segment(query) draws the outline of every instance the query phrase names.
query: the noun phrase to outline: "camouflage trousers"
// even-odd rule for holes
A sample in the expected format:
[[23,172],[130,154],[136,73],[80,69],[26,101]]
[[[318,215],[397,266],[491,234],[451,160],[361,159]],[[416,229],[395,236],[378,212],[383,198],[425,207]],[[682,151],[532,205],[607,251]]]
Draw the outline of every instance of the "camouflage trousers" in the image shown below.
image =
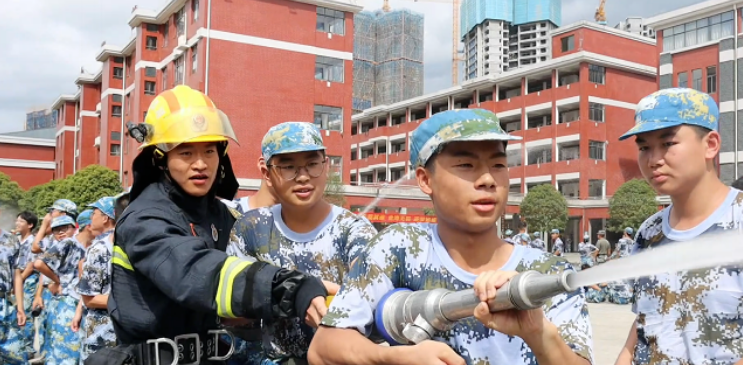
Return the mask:
[[617,292],[612,290],[610,291],[609,292],[609,300],[611,303],[623,305],[629,304],[630,300],[630,296],[629,296],[625,293]]
[[55,311],[54,315],[51,321],[47,317],[47,336],[46,341],[50,342],[48,347],[49,349],[45,356],[45,365],[78,365],[80,356],[80,335],[72,330],[71,325],[73,319],[77,308],[78,300],[68,296],[55,296],[52,300]]
[[105,310],[97,309],[87,309],[81,327],[81,337],[80,357],[81,363],[92,354],[104,348],[116,346],[116,338],[112,323],[108,314]]
[[27,363],[27,354],[25,350],[25,343],[23,335],[23,328],[19,328],[17,321],[17,311],[15,306],[2,294],[0,297],[0,364],[7,365],[22,365]]
[[27,318],[27,322],[23,334],[25,346],[25,353],[34,353],[34,347],[33,349],[34,342],[35,331],[34,324],[34,319],[31,314],[33,310],[32,305],[38,284],[39,274],[34,271],[26,280],[24,283],[24,308]]
[[268,359],[265,355],[262,345],[262,341],[246,341],[236,337],[234,343],[235,349],[233,355],[228,361],[228,365],[278,365],[280,361]]
[[49,339],[48,335],[49,331],[49,325],[54,319],[56,311],[54,307],[57,302],[53,300],[53,296],[48,288],[44,288],[42,294],[42,299],[45,307],[37,319],[39,323],[38,333],[40,353],[45,357],[51,352],[51,347],[52,343]]
[[587,303],[600,303],[605,301],[607,297],[607,291],[608,291],[605,287],[600,290],[596,290],[592,288],[588,288],[585,295]]
[[594,262],[593,257],[589,256],[581,256],[581,266],[586,265],[590,266],[588,267],[592,267],[594,266]]

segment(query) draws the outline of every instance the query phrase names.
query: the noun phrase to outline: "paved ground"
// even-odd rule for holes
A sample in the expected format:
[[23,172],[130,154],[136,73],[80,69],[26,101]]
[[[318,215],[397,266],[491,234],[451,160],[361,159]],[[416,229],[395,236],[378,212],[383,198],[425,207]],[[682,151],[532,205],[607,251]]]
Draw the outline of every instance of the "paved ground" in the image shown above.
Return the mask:
[[594,350],[594,365],[613,365],[619,352],[626,340],[630,327],[633,322],[635,317],[631,310],[631,305],[617,305],[609,303],[602,303],[598,304],[589,304],[589,311],[593,328]]

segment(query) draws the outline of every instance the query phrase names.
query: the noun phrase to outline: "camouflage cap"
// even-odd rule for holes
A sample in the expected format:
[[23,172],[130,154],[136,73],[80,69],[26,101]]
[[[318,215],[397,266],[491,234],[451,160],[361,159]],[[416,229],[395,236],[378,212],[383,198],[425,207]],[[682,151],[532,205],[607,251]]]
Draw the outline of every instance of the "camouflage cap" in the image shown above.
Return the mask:
[[513,231],[511,229],[507,229],[505,232],[505,234],[509,236],[513,234]]
[[50,228],[54,229],[55,228],[69,225],[74,226],[75,226],[75,222],[72,217],[65,215],[64,216],[60,216],[53,219],[51,223]]
[[76,204],[70,200],[66,199],[59,199],[54,202],[52,206],[46,209],[50,211],[52,210],[56,210],[77,216],[78,212],[78,209]]
[[104,197],[87,206],[100,210],[104,214],[110,218],[115,219],[114,207],[115,201],[115,197]]
[[327,149],[323,144],[321,132],[314,124],[306,122],[285,122],[271,127],[264,137],[261,144],[262,154],[267,163],[274,155],[312,151],[321,151]]
[[420,124],[413,132],[411,138],[410,161],[413,166],[424,166],[430,158],[448,143],[460,141],[506,141],[519,140],[523,138],[510,135],[503,130],[497,117],[494,113],[481,109],[456,109],[435,114]]
[[538,232],[535,232],[532,234],[534,238],[541,238],[541,233],[537,231]]
[[552,229],[551,232],[551,234],[559,234],[560,232],[560,230],[558,229]]
[[82,229],[88,226],[92,223],[92,217],[93,211],[92,209],[88,209],[79,214],[81,215],[79,215],[76,220],[79,229]]
[[634,229],[631,227],[626,227],[624,231],[625,233],[629,235],[633,235],[634,233]]
[[718,130],[719,124],[719,109],[716,103],[708,94],[690,88],[670,88],[657,91],[641,99],[636,108],[635,115],[635,126],[619,138],[620,141],[638,134],[684,125],[698,126],[710,130]]

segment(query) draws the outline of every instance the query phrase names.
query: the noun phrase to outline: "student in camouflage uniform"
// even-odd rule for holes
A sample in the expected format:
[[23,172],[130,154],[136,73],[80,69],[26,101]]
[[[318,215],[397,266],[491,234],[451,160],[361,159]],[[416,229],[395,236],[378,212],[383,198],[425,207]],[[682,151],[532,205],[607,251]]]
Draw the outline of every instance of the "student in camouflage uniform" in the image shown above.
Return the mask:
[[552,229],[551,232],[551,236],[553,240],[553,244],[552,253],[557,256],[563,256],[564,250],[564,244],[562,240],[561,241],[560,233],[559,229]]
[[630,227],[626,227],[623,233],[623,237],[618,240],[615,250],[612,252],[611,259],[616,259],[629,256],[631,247],[634,243],[633,237],[634,233],[634,229]]
[[310,349],[310,361],[313,365],[334,364],[476,364],[533,365],[589,365],[592,358],[591,328],[583,290],[559,295],[547,301],[543,308],[527,311],[505,311],[491,314],[485,303],[481,303],[474,312],[475,318],[462,319],[448,332],[437,334],[435,341],[426,341],[414,346],[379,347],[367,338],[372,332],[376,307],[383,296],[396,288],[461,290],[474,287],[483,302],[493,299],[495,290],[518,272],[532,270],[554,275],[573,268],[566,260],[519,245],[511,245],[498,238],[495,223],[504,212],[507,203],[509,180],[506,153],[507,141],[522,139],[505,133],[494,113],[479,109],[465,109],[437,113],[419,125],[411,137],[410,161],[421,190],[431,197],[439,224],[417,223],[391,225],[373,239],[354,264],[316,334]]
[[[20,243],[16,235],[0,228],[0,364],[6,365],[24,365],[27,360],[26,344],[24,334],[26,319],[23,303],[23,285],[16,285],[21,283],[21,279],[15,276],[20,249]],[[13,293],[17,299],[14,307],[10,300]]]
[[543,251],[546,251],[546,246],[545,242],[541,239],[541,233],[539,232],[535,232],[531,235],[533,236],[533,240],[530,241],[529,246]]
[[[243,258],[253,259],[301,271],[325,281],[331,295],[348,272],[351,261],[377,232],[369,221],[345,209],[326,202],[323,198],[328,176],[328,160],[320,131],[312,123],[298,122],[285,122],[272,127],[263,138],[262,153],[268,169],[263,171],[266,183],[274,189],[280,205],[254,210],[246,213],[235,224],[232,234],[231,248],[227,251]],[[298,319],[278,320],[272,328],[263,329],[268,333],[263,345],[264,359],[276,363],[286,361],[303,363],[314,331],[311,327],[319,325],[320,318],[308,318],[307,325]],[[250,361],[262,360],[254,357]]]
[[610,283],[608,287],[608,299],[611,303],[623,305],[627,304],[630,302],[632,295],[632,291],[630,287],[626,281],[621,280],[619,281],[615,281]]
[[107,310],[108,294],[110,290],[111,278],[110,268],[113,251],[113,233],[115,225],[115,218],[114,207],[115,201],[113,197],[105,197],[88,206],[93,209],[90,226],[95,237],[92,243],[87,249],[82,267],[82,271],[77,290],[86,309],[84,322],[80,356],[81,364],[91,354],[105,347],[112,347],[116,345],[115,334]]
[[24,211],[17,216],[15,225],[17,234],[20,241],[20,250],[15,271],[16,278],[20,278],[23,286],[23,296],[22,300],[24,312],[27,318],[24,332],[25,348],[24,352],[27,354],[29,359],[31,359],[34,351],[33,345],[35,333],[34,326],[34,321],[31,316],[32,312],[32,304],[39,280],[39,273],[33,269],[33,264],[36,255],[31,252],[31,248],[34,238],[32,231],[38,224],[38,219],[36,215],[28,211]]
[[51,321],[47,320],[47,340],[50,348],[48,352],[44,354],[46,365],[78,365],[79,359],[80,337],[71,329],[71,323],[76,311],[79,299],[76,289],[79,280],[78,265],[84,254],[83,245],[74,238],[75,232],[75,222],[70,216],[65,215],[54,218],[50,226],[56,239],[36,261],[34,267],[59,286],[59,294],[54,295],[49,306],[54,308],[54,315]]
[[514,244],[517,244],[517,240],[514,239],[513,232],[511,229],[507,229],[505,232],[504,241]]
[[[743,192],[727,186],[719,179],[715,162],[722,144],[719,128],[719,109],[709,94],[686,88],[671,88],[658,91],[644,98],[638,103],[635,115],[635,126],[622,136],[620,141],[633,136],[639,151],[638,162],[641,173],[659,195],[669,195],[672,204],[649,218],[638,229],[632,255],[706,235],[713,241],[716,233],[731,229],[740,232],[743,228]],[[665,273],[633,280],[632,311],[638,315],[616,365],[680,364],[697,365],[707,364],[726,365],[741,364],[743,357],[743,276],[741,266]]]
[[595,258],[598,252],[598,248],[590,242],[590,237],[586,231],[583,238],[583,241],[579,243],[579,250],[581,262],[581,266],[593,267],[595,263]]
[[[95,238],[95,234],[91,227],[92,209],[87,209],[78,215],[77,220],[78,229],[75,237],[81,244],[86,251],[90,246]],[[81,300],[78,304],[75,315],[71,323],[71,327],[73,331],[78,333],[81,343],[84,339],[84,331],[80,331],[80,328],[84,327],[85,308]],[[85,260],[84,258],[78,263],[78,275],[82,278],[82,267]],[[81,360],[81,365],[83,361]]]

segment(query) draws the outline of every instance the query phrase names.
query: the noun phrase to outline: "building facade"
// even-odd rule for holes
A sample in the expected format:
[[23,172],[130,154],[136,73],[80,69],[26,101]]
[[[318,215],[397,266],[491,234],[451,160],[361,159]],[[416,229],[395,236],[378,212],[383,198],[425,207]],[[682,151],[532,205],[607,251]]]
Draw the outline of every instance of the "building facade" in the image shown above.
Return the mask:
[[468,80],[493,74],[497,74],[517,68],[537,64],[549,60],[552,54],[549,32],[561,25],[561,0],[539,0],[531,1],[507,0],[497,0],[490,2],[475,0],[463,0],[461,5],[460,20],[461,38],[464,45],[464,79]]
[[29,111],[26,115],[26,122],[23,130],[31,130],[46,129],[55,127],[58,117],[56,110],[42,109],[38,109]]
[[360,12],[354,16],[353,109],[354,113],[378,105],[391,104],[422,95],[424,87],[424,68],[423,64],[424,44],[424,15],[405,9],[386,12],[381,10],[374,12]]
[[655,33],[653,29],[647,25],[647,20],[641,17],[629,17],[624,20],[619,22],[615,27],[616,29],[620,29],[628,32],[641,35],[647,37],[651,38],[655,38]]
[[[602,229],[608,216],[608,198],[627,180],[641,176],[636,161],[636,147],[631,142],[618,142],[619,136],[634,125],[634,108],[640,99],[656,90],[655,40],[585,21],[553,31],[550,40],[553,52],[550,60],[536,65],[477,79],[462,85],[395,104],[370,109],[352,117],[350,182],[358,187],[384,189],[386,194],[377,207],[378,212],[392,214],[423,214],[430,205],[429,199],[410,183],[403,182],[411,172],[409,161],[409,141],[411,132],[424,120],[435,113],[456,108],[481,108],[495,112],[506,130],[525,139],[521,142],[510,143],[507,150],[510,178],[508,216],[518,212],[521,199],[533,187],[542,184],[551,184],[567,198],[571,214],[567,234],[576,245],[582,232]],[[347,197],[353,209],[359,210],[368,204],[364,198]]]
[[351,136],[343,131],[350,130],[352,84],[353,14],[362,9],[352,0],[293,0],[218,2],[191,0],[171,0],[161,9],[153,11],[134,8],[129,23],[134,35],[124,47],[103,44],[96,59],[103,65],[98,74],[81,74],[76,81],[78,92],[73,95],[62,95],[52,106],[59,114],[56,177],[63,177],[91,164],[100,164],[120,172],[124,186],[132,185],[131,164],[138,151],[136,141],[126,135],[126,122],[139,123],[143,121],[150,103],[160,91],[182,84],[204,91],[229,118],[240,142],[229,150],[244,194],[257,189],[260,184],[259,172],[256,167],[262,137],[271,126],[287,121],[304,121],[317,124],[322,130],[332,168],[347,179],[343,164],[351,158],[345,140]]
[[16,181],[24,190],[38,185],[46,183],[54,178],[55,168],[55,136],[57,132],[55,128],[46,128],[0,134],[0,172],[9,176],[11,180]]
[[739,78],[741,74],[739,61],[743,54],[739,47],[741,28],[741,8],[743,1],[738,0],[711,0],[649,18],[647,24],[655,29],[658,39],[656,52],[659,56],[659,70],[658,87],[662,89],[673,87],[690,87],[708,93],[717,101],[720,108],[720,132],[722,139],[721,152],[719,158],[719,174],[724,183],[730,184],[743,174],[743,130],[740,126],[743,119],[743,102],[739,101],[743,92],[743,84]]

